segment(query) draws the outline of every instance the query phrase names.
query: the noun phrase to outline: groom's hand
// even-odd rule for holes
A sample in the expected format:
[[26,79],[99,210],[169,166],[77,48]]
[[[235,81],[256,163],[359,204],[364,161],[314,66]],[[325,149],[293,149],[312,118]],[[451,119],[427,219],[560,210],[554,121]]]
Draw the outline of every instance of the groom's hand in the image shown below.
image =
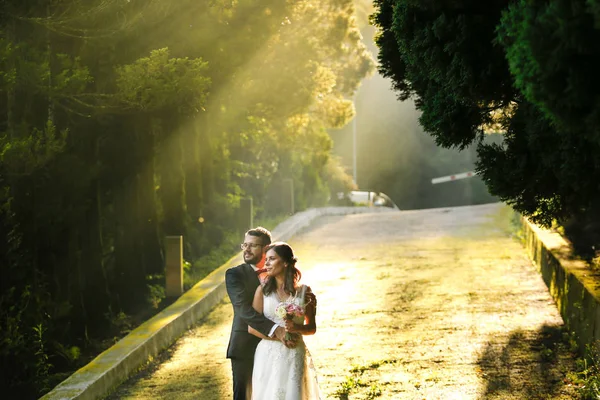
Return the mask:
[[283,342],[285,341],[285,334],[286,332],[284,327],[279,326],[275,329],[274,333],[275,337],[279,340]]

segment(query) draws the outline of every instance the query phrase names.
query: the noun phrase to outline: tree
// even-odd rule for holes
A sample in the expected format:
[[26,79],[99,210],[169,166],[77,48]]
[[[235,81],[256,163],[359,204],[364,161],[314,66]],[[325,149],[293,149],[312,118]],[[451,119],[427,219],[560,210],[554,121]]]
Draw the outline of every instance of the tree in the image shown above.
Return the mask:
[[[564,222],[570,217],[593,213],[600,199],[600,189],[597,183],[600,176],[600,167],[595,160],[599,150],[598,104],[596,99],[600,83],[594,71],[600,64],[598,57],[600,50],[595,41],[600,37],[596,17],[585,1],[520,2],[511,5],[505,12],[498,26],[498,41],[504,48],[514,83],[522,99],[515,109],[511,119],[506,121],[507,133],[506,148],[482,148],[482,166],[487,170],[497,159],[522,159],[519,164],[512,163],[507,172],[522,177],[517,209],[533,216],[537,220],[548,225],[554,217]],[[516,187],[511,189],[498,177],[489,182],[514,198]]]
[[[463,148],[474,142],[478,147],[477,168],[491,192],[537,222],[547,225],[554,219],[562,221],[590,210],[600,200],[600,165],[595,161],[598,150],[598,78],[594,72],[598,66],[598,2],[557,0],[551,1],[496,1],[481,3],[466,1],[445,1],[379,0],[373,21],[381,30],[377,40],[382,73],[392,79],[401,99],[415,96],[417,107],[422,112],[421,123],[441,146]],[[493,123],[506,133],[503,144],[484,144],[482,138]]]
[[477,138],[483,124],[490,122],[490,111],[502,107],[514,97],[514,91],[509,83],[510,75],[501,49],[492,45],[495,33],[493,21],[498,21],[502,10],[506,5],[507,1],[495,1],[479,5],[472,2],[416,1],[376,1],[379,11],[373,16],[373,23],[382,30],[376,41],[380,49],[379,57],[381,73],[392,80],[401,100],[416,95],[416,106],[422,113],[420,121],[426,131],[434,136],[438,144],[448,147],[456,146],[464,148]]
[[0,327],[0,368],[6,372],[0,380],[7,392],[16,391],[15,397],[33,397],[47,391],[63,373],[77,368],[105,344],[155,312],[164,297],[162,241],[165,235],[184,234],[184,258],[191,264],[217,250],[235,252],[227,239],[238,229],[235,218],[240,196],[254,196],[256,207],[265,213],[278,211],[269,204],[272,189],[280,179],[294,179],[298,208],[325,204],[330,188],[349,190],[351,186],[330,155],[332,145],[323,127],[345,123],[352,114],[351,94],[372,65],[354,30],[351,0],[284,2],[272,0],[214,1],[172,0],[28,0],[0,2],[0,111],[5,117],[0,125],[0,231],[7,239],[0,244]]

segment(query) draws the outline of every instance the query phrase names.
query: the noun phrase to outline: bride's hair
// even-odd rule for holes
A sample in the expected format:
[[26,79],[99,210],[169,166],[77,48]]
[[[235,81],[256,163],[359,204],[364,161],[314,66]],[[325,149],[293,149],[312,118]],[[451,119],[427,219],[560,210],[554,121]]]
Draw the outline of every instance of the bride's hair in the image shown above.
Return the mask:
[[[265,253],[270,250],[274,250],[276,254],[280,257],[282,261],[288,265],[284,273],[284,290],[288,293],[294,295],[296,294],[296,284],[301,280],[301,272],[295,266],[297,260],[290,245],[284,242],[275,242],[265,247]],[[277,290],[277,284],[274,277],[269,277],[263,288],[263,292],[266,296]]]

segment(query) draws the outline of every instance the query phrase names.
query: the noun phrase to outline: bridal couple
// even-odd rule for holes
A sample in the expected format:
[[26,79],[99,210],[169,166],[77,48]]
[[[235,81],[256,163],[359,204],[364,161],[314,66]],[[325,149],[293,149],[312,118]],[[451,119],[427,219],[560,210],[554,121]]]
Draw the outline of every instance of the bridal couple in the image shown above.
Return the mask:
[[[234,310],[233,324],[226,357],[231,359],[233,378],[233,399],[238,400],[310,400],[321,399],[315,370],[310,354],[301,336],[316,333],[316,299],[310,288],[299,283],[301,274],[296,267],[296,258],[291,247],[285,242],[271,243],[271,233],[263,227],[248,230],[241,246],[245,263],[226,271],[226,288]],[[259,269],[264,260],[264,269]]]

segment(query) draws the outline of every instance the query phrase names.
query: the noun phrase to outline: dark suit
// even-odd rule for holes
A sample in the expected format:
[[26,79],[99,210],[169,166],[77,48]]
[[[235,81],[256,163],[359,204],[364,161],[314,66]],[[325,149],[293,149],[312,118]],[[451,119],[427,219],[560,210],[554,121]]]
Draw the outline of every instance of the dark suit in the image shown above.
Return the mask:
[[275,323],[269,320],[252,308],[252,304],[255,292],[260,283],[256,273],[250,264],[242,264],[227,270],[225,279],[227,291],[233,307],[234,314],[231,334],[226,357],[231,359],[232,365],[234,400],[246,400],[247,391],[251,386],[253,363],[255,350],[261,339],[247,332],[249,325],[266,336],[268,336]]

